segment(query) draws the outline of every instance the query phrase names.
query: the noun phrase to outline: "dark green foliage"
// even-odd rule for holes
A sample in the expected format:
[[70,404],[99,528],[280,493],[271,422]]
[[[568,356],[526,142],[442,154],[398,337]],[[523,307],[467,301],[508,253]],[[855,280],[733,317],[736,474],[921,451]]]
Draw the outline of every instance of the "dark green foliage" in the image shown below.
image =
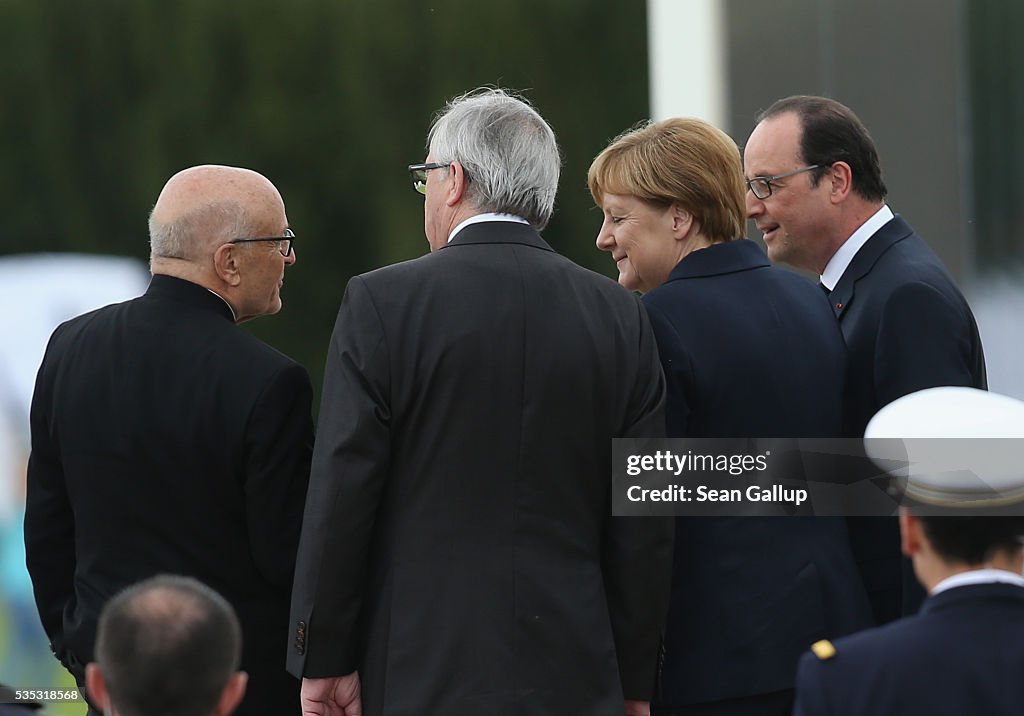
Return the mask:
[[484,83],[523,91],[555,128],[566,162],[555,216],[544,235],[558,250],[583,264],[611,274],[612,263],[592,245],[600,222],[586,188],[585,173],[591,159],[613,136],[647,115],[645,3],[639,0],[526,0],[512,4],[466,0],[292,0],[286,3],[264,0],[0,0],[0,46],[2,50],[0,133],[5,148],[0,166],[0,195],[5,220],[0,235],[0,254],[62,250],[147,257],[146,217],[163,183],[174,172],[197,163],[221,163],[250,167],[267,175],[281,189],[298,241],[298,264],[287,273],[282,314],[250,323],[254,332],[306,364],[319,387],[328,337],[349,276],[424,253],[421,199],[410,189],[405,164],[423,160],[425,136],[432,115],[449,98]]
[[1024,266],[1024,244],[1021,240],[1020,227],[1024,219],[1024,192],[1020,176],[1024,153],[1024,84],[1020,81],[1024,68],[1024,55],[1016,48],[1024,22],[1024,4],[1008,0],[973,0],[967,7],[967,38],[969,49],[969,72],[973,194],[977,263],[981,272],[997,274],[1010,268]]

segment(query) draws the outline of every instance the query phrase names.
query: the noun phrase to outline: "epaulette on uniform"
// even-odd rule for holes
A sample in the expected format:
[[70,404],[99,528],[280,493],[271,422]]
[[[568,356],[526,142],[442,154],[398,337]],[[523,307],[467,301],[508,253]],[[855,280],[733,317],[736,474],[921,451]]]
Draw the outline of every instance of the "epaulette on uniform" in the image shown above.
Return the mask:
[[828,640],[820,640],[811,645],[810,649],[819,660],[826,661],[832,659],[836,654],[835,646]]

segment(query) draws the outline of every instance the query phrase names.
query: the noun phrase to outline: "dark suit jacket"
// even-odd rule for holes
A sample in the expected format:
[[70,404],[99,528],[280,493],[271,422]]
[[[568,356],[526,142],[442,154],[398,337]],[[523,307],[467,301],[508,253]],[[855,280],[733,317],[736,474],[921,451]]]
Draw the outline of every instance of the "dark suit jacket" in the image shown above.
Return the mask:
[[214,588],[235,606],[243,628],[243,668],[250,672],[248,692],[240,714],[297,713],[298,683],[284,671],[289,593],[312,448],[311,387],[305,369],[234,325],[228,304],[206,289],[183,280],[157,274],[143,297],[85,314],[60,326],[53,334],[38,375],[31,412],[32,439],[25,524],[27,560],[42,621],[56,655],[82,684],[84,664],[92,659],[97,617],[106,600],[123,587],[158,573],[190,574]]
[[844,422],[847,435],[861,437],[869,419],[881,408],[900,397],[919,390],[940,386],[987,387],[984,356],[976,322],[968,304],[939,259],[899,215],[879,229],[860,249],[829,296],[848,348],[848,384]]
[[823,662],[809,652],[800,660],[795,713],[799,716],[894,715],[961,716],[966,714],[990,716],[1016,716],[1024,712],[1024,588],[1008,584],[993,583],[956,587],[927,599],[917,615],[837,641],[835,656]]
[[475,716],[548,714],[621,715],[623,698],[650,698],[667,599],[671,520],[610,517],[611,439],[620,436],[662,436],[664,385],[650,328],[638,300],[613,282],[558,256],[531,227],[506,221],[469,225],[439,252],[353,278],[347,287],[329,349],[319,429],[291,608],[296,631],[288,662],[292,673],[316,677],[361,672],[365,714]]
[[[762,250],[750,240],[739,240],[692,252],[675,267],[667,281],[642,299],[650,314],[668,384],[668,433],[670,437],[835,437],[840,430],[844,359],[843,339],[822,293],[799,276],[771,267]],[[761,694],[792,687],[798,655],[823,635],[845,634],[871,624],[869,609],[842,518],[678,518],[666,657],[662,673],[662,701],[678,705]]]
[[[860,249],[829,296],[848,348],[848,377],[844,401],[844,435],[862,437],[867,424],[878,410],[900,397],[919,390],[940,386],[964,386],[987,389],[984,355],[976,322],[967,302],[936,255],[899,215],[880,228]],[[908,563],[900,558],[897,522],[884,518],[867,518],[856,523],[852,536],[859,552],[869,556],[862,563],[865,581],[871,585],[876,619],[880,624],[916,610],[924,596]]]

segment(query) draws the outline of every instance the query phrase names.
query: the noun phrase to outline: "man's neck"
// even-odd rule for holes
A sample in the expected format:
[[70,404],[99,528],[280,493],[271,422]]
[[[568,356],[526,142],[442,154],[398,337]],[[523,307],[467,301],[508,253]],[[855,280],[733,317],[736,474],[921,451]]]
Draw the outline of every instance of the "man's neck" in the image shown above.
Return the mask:
[[208,290],[222,300],[229,308],[237,324],[238,322],[238,311],[230,299],[228,293],[220,282],[213,279],[197,265],[187,260],[163,257],[152,257],[150,269],[153,275],[164,275],[190,282]]

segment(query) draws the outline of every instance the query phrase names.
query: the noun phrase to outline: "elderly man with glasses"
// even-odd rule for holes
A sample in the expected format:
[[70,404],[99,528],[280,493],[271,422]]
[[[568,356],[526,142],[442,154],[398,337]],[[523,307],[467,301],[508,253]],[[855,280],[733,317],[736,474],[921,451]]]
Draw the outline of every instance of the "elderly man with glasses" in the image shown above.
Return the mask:
[[106,600],[125,586],[163,571],[195,577],[225,596],[237,611],[243,630],[242,668],[250,675],[248,692],[238,714],[298,713],[299,682],[284,671],[289,595],[312,448],[311,386],[305,369],[236,325],[280,310],[284,270],[295,263],[294,239],[280,194],[267,178],[247,169],[200,165],[174,175],[164,187],[149,218],[152,282],[144,296],[69,320],[53,333],[39,372],[31,410],[32,451],[29,465],[26,522],[27,559],[40,615],[55,654],[82,685],[85,664],[93,660],[97,619]]
[[410,166],[414,187],[424,195],[424,226],[431,254],[353,278],[348,284],[329,349],[320,420],[293,595],[289,669],[301,677],[304,714],[477,716],[488,714],[599,716],[648,713],[667,598],[671,544],[670,521],[611,517],[611,438],[664,434],[664,385],[650,325],[635,295],[558,255],[540,235],[552,212],[561,164],[553,130],[532,107],[500,90],[479,90],[452,101],[430,129],[426,162]]
[[[843,333],[849,356],[843,409],[845,435],[861,437],[870,418],[888,403],[915,391],[936,386],[986,387],[986,371],[979,333],[972,311],[941,261],[901,216],[895,215],[885,202],[886,191],[874,142],[858,117],[842,103],[822,97],[796,96],[779,100],[761,114],[744,150],[748,215],[762,232],[770,259],[817,273]],[[853,533],[855,550],[874,557],[862,561],[865,583],[875,585],[871,595],[876,620],[884,623],[916,608],[923,596],[906,561],[901,571],[896,520],[869,517]]]

